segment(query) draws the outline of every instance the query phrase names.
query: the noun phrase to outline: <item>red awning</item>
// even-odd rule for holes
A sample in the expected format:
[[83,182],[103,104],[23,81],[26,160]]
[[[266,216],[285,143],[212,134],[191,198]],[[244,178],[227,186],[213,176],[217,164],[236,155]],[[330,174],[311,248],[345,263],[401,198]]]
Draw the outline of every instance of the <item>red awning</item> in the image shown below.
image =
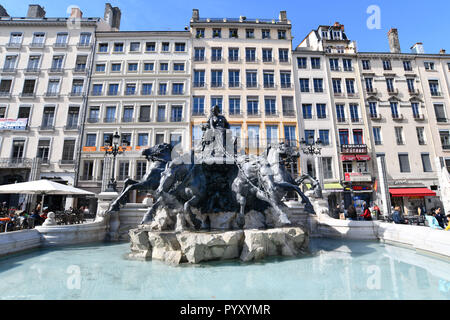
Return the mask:
[[342,155],[341,157],[342,161],[355,161],[357,159],[355,155]]
[[372,158],[368,155],[356,155],[357,160],[360,161],[370,161],[371,159]]
[[435,192],[427,188],[390,188],[390,192],[393,197],[419,197],[432,196],[436,196]]

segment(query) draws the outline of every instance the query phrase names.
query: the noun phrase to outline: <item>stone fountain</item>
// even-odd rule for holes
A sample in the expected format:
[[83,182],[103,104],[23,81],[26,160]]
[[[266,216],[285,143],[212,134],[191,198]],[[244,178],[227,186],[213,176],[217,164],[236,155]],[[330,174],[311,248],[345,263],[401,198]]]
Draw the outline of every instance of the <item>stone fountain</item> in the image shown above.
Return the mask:
[[[279,143],[268,146],[264,153],[258,156],[238,152],[237,141],[232,135],[228,121],[219,112],[219,108],[214,106],[207,124],[203,125],[203,139],[189,154],[178,154],[170,144],[160,144],[142,152],[151,163],[149,171],[142,181],[127,181],[121,194],[110,206],[108,213],[117,213],[126,202],[128,193],[133,190],[144,190],[150,193],[155,200],[144,217],[142,223],[138,228],[130,230],[131,248],[130,258],[143,260],[152,259],[161,260],[171,264],[192,263],[215,260],[240,259],[244,261],[260,260],[270,256],[298,256],[304,254],[308,247],[308,233],[304,227],[292,225],[284,201],[287,193],[296,193],[302,201],[302,209],[307,213],[314,214],[314,209],[309,199],[301,190],[299,185],[305,178],[293,179],[285,165],[288,160],[299,156],[289,144]],[[321,193],[320,186],[316,183],[315,196],[320,197]]]

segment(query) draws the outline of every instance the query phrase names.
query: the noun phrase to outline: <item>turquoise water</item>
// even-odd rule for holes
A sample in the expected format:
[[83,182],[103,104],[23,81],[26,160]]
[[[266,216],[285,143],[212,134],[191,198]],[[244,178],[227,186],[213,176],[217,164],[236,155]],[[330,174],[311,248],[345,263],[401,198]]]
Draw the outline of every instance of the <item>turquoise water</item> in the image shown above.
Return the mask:
[[310,246],[311,254],[301,258],[291,259],[274,258],[262,263],[216,262],[197,266],[187,265],[172,267],[157,261],[144,262],[127,260],[126,255],[129,251],[129,244],[104,244],[56,249],[41,249],[22,254],[0,259],[0,299],[194,299],[379,299],[450,299],[450,262],[418,254],[411,250],[373,242],[365,242],[313,239]]

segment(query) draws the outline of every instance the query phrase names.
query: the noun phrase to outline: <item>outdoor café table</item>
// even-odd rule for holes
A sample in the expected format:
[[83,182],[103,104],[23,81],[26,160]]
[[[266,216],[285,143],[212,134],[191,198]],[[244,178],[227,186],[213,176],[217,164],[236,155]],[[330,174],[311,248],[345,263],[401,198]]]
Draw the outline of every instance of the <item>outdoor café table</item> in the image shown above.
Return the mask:
[[3,218],[0,218],[0,222],[7,222],[11,221],[11,218],[7,217]]

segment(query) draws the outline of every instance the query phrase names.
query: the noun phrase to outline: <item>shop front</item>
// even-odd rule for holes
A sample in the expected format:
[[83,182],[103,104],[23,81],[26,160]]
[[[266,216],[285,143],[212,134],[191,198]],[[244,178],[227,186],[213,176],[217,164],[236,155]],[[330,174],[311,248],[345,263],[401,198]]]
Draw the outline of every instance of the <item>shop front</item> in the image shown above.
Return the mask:
[[436,192],[424,186],[416,187],[401,187],[391,186],[389,190],[391,197],[391,202],[393,207],[400,207],[404,215],[417,215],[419,206],[423,211],[424,209],[428,212],[434,207],[436,206]]

